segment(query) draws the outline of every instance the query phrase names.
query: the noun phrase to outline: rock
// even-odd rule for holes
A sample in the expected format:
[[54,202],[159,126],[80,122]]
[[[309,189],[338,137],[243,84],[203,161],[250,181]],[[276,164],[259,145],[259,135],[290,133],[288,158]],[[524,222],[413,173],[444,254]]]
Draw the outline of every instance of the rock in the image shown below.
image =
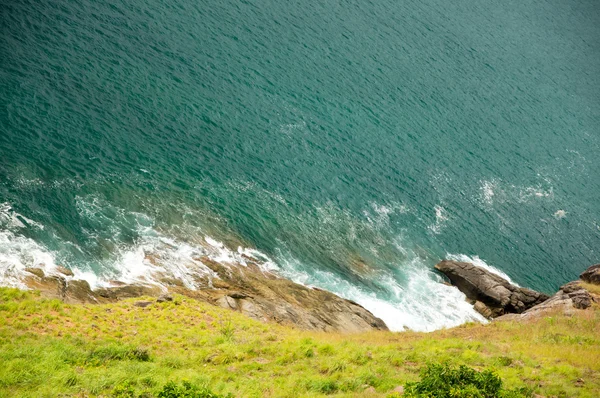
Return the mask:
[[397,393],[395,394],[403,395],[404,393],[404,387],[400,385],[400,386],[395,387],[391,392],[392,393]]
[[547,300],[525,311],[517,317],[506,315],[496,319],[500,320],[526,319],[532,317],[543,316],[549,312],[560,312],[566,315],[572,315],[575,309],[583,310],[589,308],[594,300],[594,297],[581,285],[580,281],[573,281],[561,286],[558,292]]
[[289,325],[308,330],[351,332],[361,332],[375,330],[387,330],[385,323],[358,304],[342,298],[324,290],[309,288],[279,277],[272,273],[264,272],[258,267],[242,266],[220,267],[211,262],[212,269],[217,273],[218,279],[224,282],[219,289],[211,288],[189,291],[178,289],[173,291],[201,300],[210,302],[218,306],[240,312],[247,316],[260,321],[270,321]]
[[136,301],[133,305],[137,307],[145,308],[153,304],[153,302],[149,301]]
[[37,276],[37,277],[41,278],[44,278],[45,275],[43,270],[40,268],[25,268],[25,271]]
[[[87,282],[64,277],[58,274],[40,278],[32,273],[24,279],[28,287],[40,290],[44,296],[63,299],[68,302],[100,303],[111,302],[126,298],[135,298],[144,296],[157,297],[155,301],[138,301],[134,305],[143,308],[155,302],[164,302],[173,300],[171,294],[176,293],[238,312],[260,321],[280,323],[308,330],[348,332],[363,332],[375,330],[387,330],[385,323],[357,303],[347,300],[327,291],[309,288],[280,277],[274,273],[265,271],[252,261],[244,264],[221,264],[207,257],[198,257],[194,260],[203,263],[210,270],[210,274],[200,274],[194,280],[197,288],[193,290],[188,288],[182,283],[165,283],[173,277],[158,270],[154,280],[162,281],[164,285],[139,284],[128,284],[117,281],[111,281],[111,287],[92,290]],[[165,285],[168,286],[169,294],[165,294]]]
[[158,297],[156,301],[160,303],[164,302],[168,302],[173,301],[173,298],[171,294],[169,293],[163,293]]
[[370,395],[375,394],[377,393],[375,388],[372,386],[368,386],[370,387],[367,387],[364,391],[365,394],[369,394]]
[[72,280],[67,282],[66,288],[63,297],[63,301],[67,302],[80,303],[90,302],[94,303],[99,302],[92,291],[90,286],[88,282],[84,280]]
[[545,294],[513,285],[501,277],[471,263],[443,260],[434,267],[447,276],[453,284],[471,300],[480,302],[477,309],[493,318],[508,313],[520,313],[547,300],[550,297]]
[[492,318],[494,314],[494,312],[482,302],[480,301],[475,301],[474,305],[474,309],[478,312],[483,316],[488,319]]
[[45,297],[63,299],[66,287],[66,280],[61,276],[52,275],[50,276],[45,276],[40,278],[36,276],[31,275],[24,278],[23,281],[28,288],[33,289],[40,291],[41,295]]
[[223,308],[232,309],[237,311],[238,307],[236,300],[229,296],[223,296],[216,301],[217,305]]
[[101,297],[112,300],[117,300],[125,298],[132,298],[144,296],[159,296],[164,291],[159,286],[151,285],[125,285],[121,286],[98,289],[94,291],[95,294]]
[[66,276],[74,276],[74,273],[70,270],[62,266],[57,266],[56,269],[56,271]]
[[580,279],[588,283],[600,285],[600,264],[596,264],[591,266],[585,271],[580,275]]

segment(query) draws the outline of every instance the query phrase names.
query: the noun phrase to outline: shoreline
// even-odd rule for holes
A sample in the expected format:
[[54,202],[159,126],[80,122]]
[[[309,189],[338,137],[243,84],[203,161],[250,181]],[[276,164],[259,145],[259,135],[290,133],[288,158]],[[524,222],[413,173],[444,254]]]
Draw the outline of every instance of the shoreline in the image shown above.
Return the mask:
[[[149,282],[126,283],[114,280],[105,286],[93,289],[88,282],[64,267],[58,266],[47,274],[40,268],[25,268],[26,276],[21,280],[28,289],[38,290],[44,297],[57,298],[66,303],[87,303],[98,304],[114,302],[129,298],[150,297],[161,300],[173,294],[178,294],[216,306],[239,312],[251,318],[264,322],[274,322],[307,330],[352,333],[374,330],[389,330],[385,322],[357,303],[320,288],[301,285],[268,270],[253,258],[242,254],[245,263],[230,263],[226,265],[205,256],[195,259],[210,271],[196,274],[195,282],[202,288],[191,289],[182,280],[159,274],[153,275]],[[450,280],[450,284],[466,295],[465,300],[485,319],[516,320],[558,309],[568,314],[573,309],[588,309],[593,302],[600,302],[600,296],[589,292],[581,280],[567,283],[551,296],[514,285],[493,271],[473,264],[450,260],[444,260],[434,267]],[[581,275],[598,273],[597,266],[592,266]],[[146,258],[155,264],[156,259],[150,256]],[[587,281],[595,278],[587,276]]]

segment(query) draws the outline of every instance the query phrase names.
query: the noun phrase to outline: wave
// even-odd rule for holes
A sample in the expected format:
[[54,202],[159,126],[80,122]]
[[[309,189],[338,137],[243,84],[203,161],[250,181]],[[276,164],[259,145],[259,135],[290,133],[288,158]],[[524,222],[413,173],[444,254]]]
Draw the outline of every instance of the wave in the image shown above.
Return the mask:
[[[466,322],[486,322],[465,300],[465,296],[455,288],[442,283],[442,278],[431,270],[430,262],[406,247],[397,247],[404,256],[393,269],[370,268],[361,282],[320,267],[311,267],[296,259],[291,253],[280,251],[272,258],[256,249],[239,246],[235,249],[208,235],[197,234],[184,240],[157,228],[152,218],[145,214],[113,208],[106,202],[92,196],[84,198],[78,197],[76,203],[79,213],[88,221],[93,232],[87,231],[89,240],[103,240],[102,235],[114,237],[111,255],[88,263],[72,261],[59,251],[53,251],[20,233],[23,229],[35,227],[36,223],[21,216],[5,204],[0,210],[0,285],[26,288],[22,281],[28,267],[42,268],[47,274],[54,274],[59,264],[65,265],[74,272],[73,278],[87,280],[92,288],[116,286],[117,282],[150,284],[164,287],[174,280],[192,290],[210,286],[217,275],[204,263],[207,259],[228,266],[246,266],[249,258],[266,272],[274,272],[297,283],[322,288],[358,303],[383,320],[392,331],[408,330],[427,331],[456,326]],[[381,228],[388,222],[390,208],[372,205],[376,217],[371,222]],[[123,224],[135,230],[137,237],[134,243],[126,245],[118,239]],[[490,267],[477,257],[455,256],[448,257]],[[393,211],[406,211],[402,206]]]
[[421,264],[410,264],[405,268],[410,276],[406,283],[400,284],[393,275],[382,273],[374,277],[385,291],[390,295],[386,297],[382,297],[373,291],[350,282],[333,273],[321,270],[315,270],[307,271],[302,269],[302,265],[292,259],[287,259],[282,267],[282,274],[293,281],[309,286],[314,286],[328,290],[340,296],[358,303],[383,320],[392,331],[403,331],[408,330],[428,332],[439,329],[453,327],[468,322],[486,322],[485,318],[476,312],[470,304],[466,302],[464,294],[454,287],[443,284],[442,279],[431,271],[423,268]]

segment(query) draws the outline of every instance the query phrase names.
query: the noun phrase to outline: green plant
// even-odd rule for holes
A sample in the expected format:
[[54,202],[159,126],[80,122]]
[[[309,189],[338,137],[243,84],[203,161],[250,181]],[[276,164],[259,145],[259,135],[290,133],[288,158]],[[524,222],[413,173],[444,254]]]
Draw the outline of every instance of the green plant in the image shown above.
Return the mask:
[[417,398],[490,398],[509,397],[513,398],[522,397],[529,397],[533,394],[526,389],[514,390],[503,390],[502,385],[502,381],[493,371],[485,370],[480,372],[465,365],[454,367],[446,363],[442,364],[430,364],[421,370],[421,381],[413,383],[407,383],[405,396]]
[[233,397],[229,394],[225,395],[216,394],[206,387],[199,387],[194,385],[187,381],[183,381],[180,385],[173,382],[166,383],[156,397],[161,398],[226,398]]
[[223,337],[226,341],[232,341],[234,337],[235,328],[230,318],[226,320],[227,321],[221,322],[219,330]]

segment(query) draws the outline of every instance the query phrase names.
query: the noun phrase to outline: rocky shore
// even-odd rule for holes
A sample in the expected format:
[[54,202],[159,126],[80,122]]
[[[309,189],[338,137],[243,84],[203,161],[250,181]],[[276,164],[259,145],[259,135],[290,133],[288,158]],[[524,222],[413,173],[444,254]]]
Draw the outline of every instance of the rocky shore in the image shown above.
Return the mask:
[[[198,289],[189,289],[182,282],[175,279],[155,275],[155,282],[126,283],[111,280],[108,287],[92,289],[87,281],[78,278],[68,269],[59,267],[49,272],[39,268],[28,268],[23,282],[29,288],[37,290],[45,297],[57,298],[67,303],[108,303],[127,298],[152,297],[153,301],[146,300],[138,302],[137,306],[150,306],[156,301],[172,300],[171,294],[176,293],[217,306],[239,312],[254,319],[290,325],[303,329],[333,332],[361,332],[373,330],[389,330],[384,322],[358,304],[321,289],[303,286],[263,269],[249,258],[242,264],[224,264],[207,257],[196,259],[210,269],[211,275],[198,275]],[[600,296],[587,290],[585,284],[600,284],[600,264],[592,266],[582,273],[580,279],[564,285],[552,296],[515,285],[488,270],[466,262],[443,260],[434,267],[449,279],[450,283],[459,289],[478,312],[488,319],[505,320],[519,320],[553,311],[568,313],[589,308],[594,301],[600,303]]]
[[[59,266],[49,275],[39,268],[28,268],[24,282],[27,287],[40,291],[43,296],[60,299],[67,303],[104,303],[117,301],[121,299],[146,296],[153,297],[159,300],[168,300],[171,293],[176,293],[221,307],[237,311],[257,320],[268,321],[291,325],[307,330],[347,332],[361,332],[373,330],[389,330],[384,322],[356,303],[320,289],[307,287],[283,278],[273,273],[264,271],[249,259],[243,264],[225,265],[207,258],[198,259],[214,273],[209,276],[199,276],[197,281],[201,288],[194,290],[186,288],[180,281],[170,278],[164,278],[156,283],[144,283],[128,284],[112,280],[109,287],[92,289],[87,281],[75,278],[70,270]],[[152,305],[153,301],[139,301],[138,306]]]
[[447,260],[443,260],[434,267],[447,277],[453,285],[466,295],[468,300],[480,314],[489,319],[506,320],[517,320],[549,313],[555,311],[569,314],[576,310],[584,310],[590,307],[594,301],[600,304],[600,296],[591,292],[586,288],[585,284],[600,285],[600,264],[591,266],[581,274],[579,280],[570,282],[560,287],[559,291],[551,297],[546,294],[512,284],[505,279],[485,269],[470,263]]

